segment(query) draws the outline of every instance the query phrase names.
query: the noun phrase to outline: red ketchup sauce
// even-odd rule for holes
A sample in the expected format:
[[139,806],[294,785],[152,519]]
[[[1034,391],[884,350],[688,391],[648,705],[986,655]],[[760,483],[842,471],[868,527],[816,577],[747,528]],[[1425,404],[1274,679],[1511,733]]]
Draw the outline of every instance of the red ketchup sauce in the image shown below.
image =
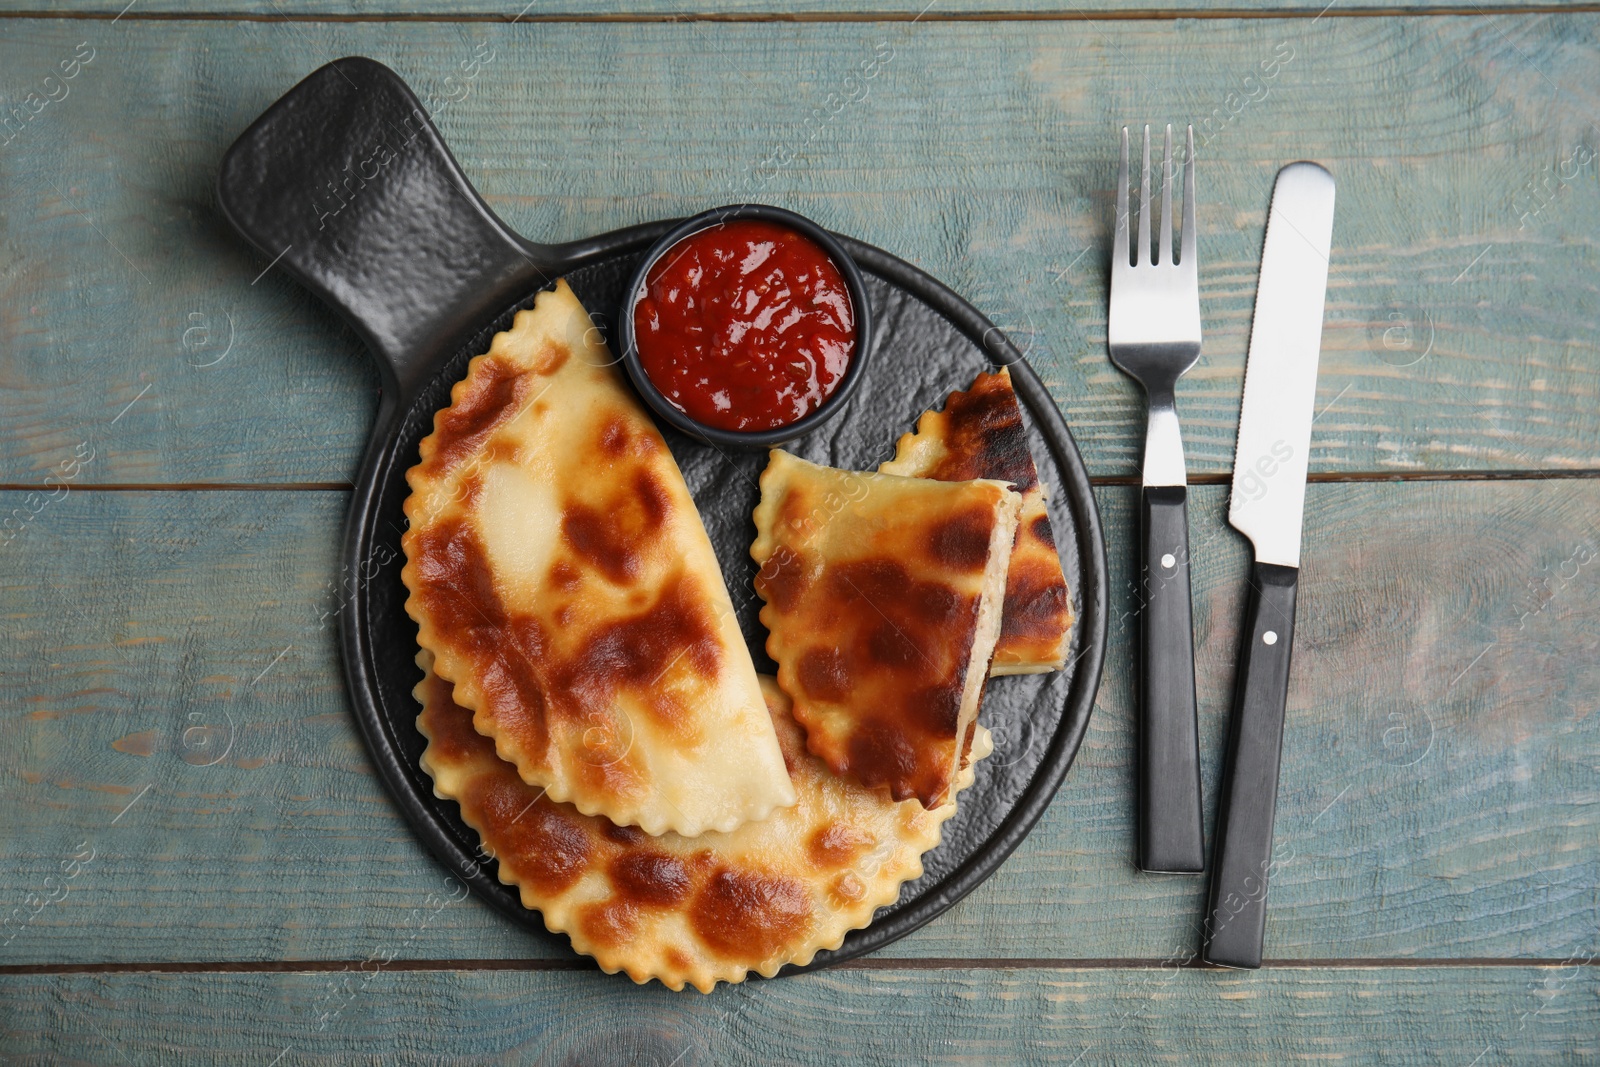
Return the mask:
[[741,219],[697,231],[675,244],[653,263],[633,312],[637,348],[645,374],[675,407],[707,426],[732,431],[758,431],[789,425],[814,411],[834,392],[846,374],[856,348],[855,312],[841,272],[819,244],[792,229],[765,220]]

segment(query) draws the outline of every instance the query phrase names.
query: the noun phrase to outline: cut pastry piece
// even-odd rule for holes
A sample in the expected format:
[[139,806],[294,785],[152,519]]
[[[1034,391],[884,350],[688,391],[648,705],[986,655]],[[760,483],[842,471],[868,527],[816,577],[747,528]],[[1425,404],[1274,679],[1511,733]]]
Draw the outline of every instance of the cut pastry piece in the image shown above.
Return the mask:
[[961,745],[978,709],[1000,621],[1006,570],[1020,506],[1020,496],[998,480],[946,482],[831,469],[774,449],[762,478],[752,555],[760,567],[755,587],[766,603],[759,616],[769,631],[767,650],[778,665],[778,684],[795,700],[795,717],[807,731],[808,748],[835,771],[871,786],[886,786],[896,800],[915,797],[930,809],[944,802],[958,769]]
[[[459,802],[462,819],[480,835],[483,853],[497,859],[500,881],[518,888],[524,907],[539,910],[549,930],[569,935],[575,950],[594,957],[606,972],[624,971],[640,984],[654,977],[675,990],[688,983],[708,993],[718,981],[741,982],[751,970],[770,977],[787,963],[804,964],[819,950],[837,948],[848,931],[868,925],[876,909],[897,900],[901,884],[922,874],[921,855],[939,843],[942,824],[956,812],[953,801],[931,812],[834,776],[807,752],[786,698],[769,679],[762,679],[770,714],[798,795],[798,803],[731,832],[711,832],[692,839],[669,833],[656,838],[582,813],[527,785],[472,726],[472,714],[453,703],[450,685],[429,670],[426,650],[418,656],[426,674],[415,692],[423,707],[417,726],[430,741],[420,763],[433,779],[437,796]],[[970,757],[979,760],[993,747],[986,731],[977,730]],[[956,781],[952,794],[974,781],[970,765]]]
[[1067,659],[1074,613],[1046,505],[1046,489],[1037,474],[1008,367],[996,373],[981,373],[967,390],[951,393],[942,411],[924,412],[915,430],[900,437],[895,458],[879,466],[882,473],[950,481],[990,478],[1011,483],[1022,496],[1022,510],[1009,565],[1001,627],[990,676],[1041,673],[1062,668]]
[[461,705],[474,711],[474,724],[529,783],[583,811],[654,833],[728,830],[794,802],[794,793],[716,558],[680,472],[662,437],[627,387],[580,303],[561,281],[472,362],[407,475],[406,607]]

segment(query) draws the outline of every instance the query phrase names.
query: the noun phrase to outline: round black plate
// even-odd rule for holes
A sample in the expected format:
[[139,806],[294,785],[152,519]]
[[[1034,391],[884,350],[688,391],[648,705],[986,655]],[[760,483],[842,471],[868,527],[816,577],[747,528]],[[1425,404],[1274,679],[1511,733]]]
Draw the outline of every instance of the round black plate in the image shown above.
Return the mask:
[[[441,862],[505,915],[545,938],[543,923],[479,856],[477,835],[461,822],[456,804],[439,800],[417,762],[425,743],[416,729],[417,629],[404,610],[402,535],[406,472],[468,361],[560,274],[604,328],[643,252],[675,223],[653,223],[561,245],[536,245],[509,229],[477,195],[414,94],[394,72],[370,59],[350,56],[313,72],[265,111],[225,154],[218,180],[218,203],[229,222],[266,257],[333,307],[356,329],[376,358],[384,390],[372,440],[352,496],[345,537],[341,636],[350,701],[375,765],[415,832]],[[997,740],[919,878],[869,925],[811,963],[814,968],[880,948],[942,913],[999,867],[1048,806],[1079,749],[1099,682],[1107,630],[1105,548],[1089,480],[1067,427],[1044,387],[1004,335],[966,302],[916,268],[872,246],[840,238],[866,276],[877,338],[865,378],[840,414],[790,450],[835,467],[870,470],[893,454],[895,442],[921,414],[992,366],[1009,364],[1025,416],[1077,614],[1070,663],[1062,673],[995,679],[979,715]],[[729,455],[669,430],[667,434],[718,554],[758,667],[769,671],[749,555],[761,454]]]
[[[842,468],[869,470],[893,456],[895,443],[925,409],[942,407],[949,392],[966,388],[979,372],[1008,364],[1021,401],[1040,478],[1049,488],[1051,517],[1077,615],[1069,664],[1063,672],[992,679],[979,718],[995,734],[995,752],[978,764],[976,784],[961,797],[959,813],[945,825],[942,844],[924,858],[925,872],[867,927],[850,933],[837,951],[819,953],[807,970],[876,950],[929,922],[986,879],[1020,842],[1050,803],[1081,743],[1099,680],[1107,626],[1104,546],[1098,515],[1085,469],[1062,416],[1035,374],[1003,334],[960,298],[919,270],[876,248],[845,238],[847,249],[863,268],[880,330],[868,376],[838,418],[788,448],[804,458]],[[425,743],[415,727],[416,627],[402,607],[407,594],[400,580],[405,470],[417,461],[418,447],[469,361],[537,295],[531,293],[487,327],[441,367],[388,437],[367,504],[368,521],[351,520],[371,533],[361,552],[364,595],[356,613],[371,658],[350,661],[356,711],[384,777],[418,832],[440,860],[497,909],[539,936],[556,940],[479,855],[477,834],[460,821],[456,803],[439,800],[417,762]],[[749,555],[763,454],[725,452],[664,427],[719,558],[758,670],[771,673]],[[629,248],[571,273],[567,281],[604,329],[643,248],[637,241]]]

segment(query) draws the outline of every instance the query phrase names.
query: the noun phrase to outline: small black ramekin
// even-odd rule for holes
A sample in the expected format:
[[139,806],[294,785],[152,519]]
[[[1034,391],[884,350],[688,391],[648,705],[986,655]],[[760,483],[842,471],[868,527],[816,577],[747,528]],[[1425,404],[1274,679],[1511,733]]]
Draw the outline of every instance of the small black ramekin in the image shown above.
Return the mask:
[[[659,417],[680,431],[718,447],[748,450],[764,450],[801,437],[823,425],[842,409],[862,379],[872,348],[872,318],[861,270],[833,235],[807,218],[787,210],[766,205],[744,204],[716,208],[688,218],[659,239],[645,254],[625,291],[618,320],[617,342],[626,371],[637,391]],[[818,244],[839,269],[852,303],[856,339],[850,366],[830,396],[815,410],[792,423],[762,431],[734,431],[707,426],[673,405],[651,380],[641,364],[635,336],[634,310],[645,289],[648,273],[659,257],[689,235],[738,219],[761,219],[792,229]]]

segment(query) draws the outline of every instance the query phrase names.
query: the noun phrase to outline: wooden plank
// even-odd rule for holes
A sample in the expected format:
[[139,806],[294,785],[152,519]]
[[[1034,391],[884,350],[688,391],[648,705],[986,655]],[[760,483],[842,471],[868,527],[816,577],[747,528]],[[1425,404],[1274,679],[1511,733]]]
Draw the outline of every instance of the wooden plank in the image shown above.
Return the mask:
[[[1600,468],[1600,292],[1593,232],[1600,220],[1594,69],[1600,15],[1570,16],[1022,23],[640,24],[548,25],[6,20],[0,56],[7,99],[21,100],[85,42],[95,58],[0,151],[6,315],[0,319],[0,483],[35,483],[86,440],[103,445],[84,479],[105,483],[336,481],[351,478],[374,405],[374,377],[351,334],[231,236],[211,205],[219,154],[256,114],[303,74],[334,56],[363,52],[389,62],[435,103],[439,125],[490,202],[524,233],[559,240],[742,198],[780,202],[905,256],[963,292],[1015,336],[1053,389],[1096,475],[1130,475],[1139,457],[1139,395],[1104,359],[1104,263],[1117,122],[1191,118],[1201,124],[1204,357],[1179,390],[1192,471],[1229,469],[1261,231],[1274,170],[1289,158],[1319,158],[1338,174],[1341,194],[1312,466],[1319,472]],[[468,82],[459,67],[482,44],[496,57]],[[878,55],[888,56],[871,81],[847,81]],[[795,157],[787,168],[766,164],[779,149]]]
[[[1180,14],[1214,18],[1230,15],[1259,16],[1281,12],[1314,17],[1329,6],[1318,0],[1233,0],[1225,5],[1207,5],[1201,0],[1097,0],[1079,5],[1066,0],[949,0],[930,5],[926,0],[808,0],[802,5],[779,5],[770,0],[548,0],[499,2],[475,0],[450,5],[437,0],[297,0],[293,3],[265,5],[249,0],[142,0],[125,18],[222,15],[276,21],[307,21],[319,18],[418,19],[441,22],[462,21],[530,22],[571,17],[627,18],[768,17],[776,19],[922,15],[922,21],[1023,15],[1076,19],[1158,17]],[[1533,8],[1542,11],[1584,6],[1584,0],[1506,0],[1489,6],[1454,5],[1434,0],[1395,0],[1380,6],[1385,11],[1499,14]],[[0,12],[33,16],[50,14],[116,16],[130,5],[116,0],[0,0]],[[1334,18],[1345,13],[1335,7]]]
[[[517,931],[474,900],[450,900],[451,886],[412,838],[373,775],[345,707],[334,639],[322,616],[335,605],[342,493],[76,492],[46,506],[9,544],[0,582],[0,629],[10,654],[0,681],[0,826],[0,964],[170,960],[361,959],[379,945],[410,958],[566,957],[563,941]],[[1594,768],[1600,760],[1600,605],[1591,586],[1600,572],[1600,483],[1585,481],[1315,485],[1310,490],[1307,550],[1278,825],[1280,870],[1272,886],[1268,957],[1560,958],[1593,941],[1600,854]],[[1105,686],[1077,763],[1049,814],[999,873],[970,899],[887,954],[926,957],[1181,958],[1193,949],[1205,890],[1202,879],[1140,876],[1133,871],[1131,660],[1136,648],[1132,489],[1106,488],[1100,496],[1112,551],[1114,608]],[[1198,488],[1191,512],[1207,808],[1215,797],[1246,554],[1222,522],[1223,490]],[[1036,737],[1025,723],[996,723],[1001,761]]]
[[[1266,942],[1269,957],[1300,958],[1560,955],[1593,939],[1600,854],[1595,768],[1600,736],[1593,690],[1600,677],[1600,612],[1587,585],[1600,573],[1600,485],[1554,480],[1542,483],[1311,486],[1275,839],[1276,851]],[[1134,678],[1138,649],[1137,488],[1100,491],[1114,588],[1108,662],[1095,713],[1068,784],[1029,842],[985,887],[922,935],[915,949],[934,955],[965,955],[973,945],[1004,945],[995,955],[1050,954],[1076,944],[1115,898],[1120,916],[1094,939],[1110,955],[1179,956],[1192,950],[1203,914],[1205,879],[1142,876],[1133,871]],[[1191,550],[1207,842],[1219,790],[1250,549],[1225,523],[1226,489],[1191,489]]]
[[1158,970],[850,970],[721,989],[709,996],[633,986],[624,978],[587,973],[389,971],[376,967],[333,974],[139,974],[0,977],[0,994],[10,1004],[1,1051],[20,1062],[351,1063],[617,1063],[705,1067],[712,1064],[1098,1064],[1156,1062],[1232,1065],[1324,1062],[1389,1064],[1591,1062],[1600,1052],[1594,1014],[1600,967],[1292,968],[1255,973]]

